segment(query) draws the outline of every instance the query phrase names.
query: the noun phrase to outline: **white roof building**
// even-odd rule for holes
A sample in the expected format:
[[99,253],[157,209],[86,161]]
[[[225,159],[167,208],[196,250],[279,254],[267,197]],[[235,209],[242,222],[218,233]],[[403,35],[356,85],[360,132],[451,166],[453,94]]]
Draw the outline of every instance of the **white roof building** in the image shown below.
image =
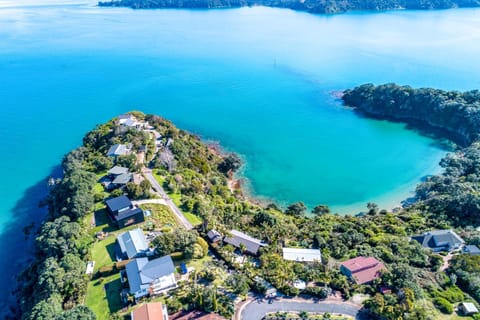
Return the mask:
[[94,269],[95,261],[88,261],[86,268],[86,272],[84,272],[88,275],[93,274]]
[[312,249],[290,248],[283,248],[283,258],[286,260],[301,262],[306,262],[321,261],[321,254],[320,249]]
[[464,314],[465,315],[472,315],[478,313],[479,311],[475,305],[476,304],[474,304],[470,302],[462,302],[459,306],[462,311]]

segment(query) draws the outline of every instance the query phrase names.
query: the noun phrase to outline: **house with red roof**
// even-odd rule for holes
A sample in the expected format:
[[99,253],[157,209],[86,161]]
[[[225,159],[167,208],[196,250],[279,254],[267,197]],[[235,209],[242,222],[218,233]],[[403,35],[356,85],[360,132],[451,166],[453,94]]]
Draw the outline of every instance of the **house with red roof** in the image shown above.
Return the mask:
[[345,275],[358,284],[366,284],[372,281],[377,278],[381,275],[381,271],[385,269],[385,267],[383,263],[372,257],[361,257],[363,256],[352,259],[346,261],[341,264],[340,269],[341,273]]
[[167,320],[169,319],[166,306],[159,302],[152,303],[147,303],[136,309],[131,312],[131,320]]

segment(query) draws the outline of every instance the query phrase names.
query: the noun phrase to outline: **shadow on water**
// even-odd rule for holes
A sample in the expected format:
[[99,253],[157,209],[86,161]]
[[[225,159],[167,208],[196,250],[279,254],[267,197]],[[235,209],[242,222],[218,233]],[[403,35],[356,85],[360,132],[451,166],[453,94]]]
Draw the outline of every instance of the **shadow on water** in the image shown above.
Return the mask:
[[[25,190],[22,196],[10,211],[12,219],[0,235],[0,250],[4,259],[0,262],[0,282],[2,285],[2,290],[0,290],[0,319],[4,319],[8,316],[11,316],[11,308],[16,305],[16,301],[13,291],[17,288],[16,276],[33,260],[34,254],[34,241],[36,232],[41,223],[46,216],[47,208],[39,208],[40,201],[44,199],[48,192],[48,179],[50,176],[59,177],[63,174],[60,166],[52,167],[51,174]],[[33,223],[34,225],[28,236],[24,231],[24,228]]]
[[358,117],[366,119],[373,119],[381,121],[385,121],[404,125],[405,129],[415,132],[421,136],[426,137],[432,140],[431,145],[448,152],[454,151],[459,146],[465,146],[464,138],[446,130],[431,126],[422,122],[413,120],[409,120],[409,122],[386,116],[379,116],[368,114],[357,108],[350,108]]

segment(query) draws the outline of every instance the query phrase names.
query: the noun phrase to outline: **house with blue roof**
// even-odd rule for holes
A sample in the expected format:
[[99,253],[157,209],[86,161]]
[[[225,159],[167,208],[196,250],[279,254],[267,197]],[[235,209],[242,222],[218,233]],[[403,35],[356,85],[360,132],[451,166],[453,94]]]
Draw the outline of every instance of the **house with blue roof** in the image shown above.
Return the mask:
[[150,250],[146,241],[145,236],[142,229],[137,228],[132,230],[122,233],[117,237],[117,241],[119,249],[119,253],[117,259],[120,260],[127,259],[131,259],[139,257],[143,257],[149,254]]
[[165,256],[149,261],[148,258],[138,258],[131,261],[127,264],[125,270],[128,280],[130,292],[136,299],[149,295],[157,295],[168,291],[177,287],[175,276],[175,268],[172,260],[170,256]]

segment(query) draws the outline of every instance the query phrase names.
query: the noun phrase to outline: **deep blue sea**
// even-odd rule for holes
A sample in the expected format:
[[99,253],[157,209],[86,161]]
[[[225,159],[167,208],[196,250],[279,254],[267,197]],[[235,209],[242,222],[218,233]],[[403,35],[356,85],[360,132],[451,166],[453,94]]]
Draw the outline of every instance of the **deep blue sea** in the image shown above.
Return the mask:
[[439,171],[438,161],[446,152],[433,140],[406,129],[403,125],[361,118],[342,106],[330,93],[367,82],[380,83],[388,82],[462,90],[480,88],[480,9],[417,12],[357,13],[329,16],[321,16],[287,10],[258,7],[229,10],[165,10],[137,11],[119,8],[99,8],[91,3],[74,2],[0,1],[0,140],[2,180],[0,187],[0,304],[7,301],[14,275],[31,256],[31,247],[20,229],[32,221],[41,219],[45,213],[37,206],[46,191],[46,180],[52,173],[58,176],[58,166],[65,153],[81,144],[82,135],[93,127],[119,114],[133,109],[162,115],[183,128],[220,143],[227,149],[240,153],[246,164],[242,171],[247,187],[252,194],[284,204],[302,200],[308,205],[327,204],[339,213],[356,213],[372,201],[390,209],[410,195],[422,177]]

